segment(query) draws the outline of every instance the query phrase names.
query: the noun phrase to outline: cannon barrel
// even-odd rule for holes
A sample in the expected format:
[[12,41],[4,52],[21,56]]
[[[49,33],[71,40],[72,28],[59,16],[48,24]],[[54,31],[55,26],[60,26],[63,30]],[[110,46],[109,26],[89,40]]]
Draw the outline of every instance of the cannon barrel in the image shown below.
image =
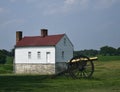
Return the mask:
[[94,61],[98,60],[98,57],[93,57],[85,58],[87,57],[83,57],[81,58],[77,58],[72,60],[71,62],[75,62],[86,61],[91,60],[89,61]]
[[89,60],[94,61],[98,60],[98,57],[90,57]]

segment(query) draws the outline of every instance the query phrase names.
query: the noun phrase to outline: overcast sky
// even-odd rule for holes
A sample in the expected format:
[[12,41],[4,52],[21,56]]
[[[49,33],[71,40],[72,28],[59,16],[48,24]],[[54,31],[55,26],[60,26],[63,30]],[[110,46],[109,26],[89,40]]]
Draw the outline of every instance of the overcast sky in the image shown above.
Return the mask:
[[17,30],[19,30],[23,31],[23,35],[26,36],[36,36],[40,35],[40,29],[44,28],[48,29],[49,33],[49,35],[66,33],[66,34],[69,38],[73,44],[75,50],[92,49],[101,49],[99,48],[106,45],[111,46],[116,48],[120,47],[120,0],[0,0],[0,49],[5,49],[9,50],[13,48],[15,44],[15,34]]

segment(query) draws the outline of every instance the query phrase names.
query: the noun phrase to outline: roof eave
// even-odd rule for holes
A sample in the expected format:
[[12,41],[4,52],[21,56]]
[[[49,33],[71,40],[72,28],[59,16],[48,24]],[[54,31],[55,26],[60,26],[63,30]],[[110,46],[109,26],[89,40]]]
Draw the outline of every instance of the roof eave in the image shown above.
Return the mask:
[[36,46],[38,45],[34,46],[31,45],[31,46],[30,45],[28,46],[15,46],[15,48],[18,48],[23,47],[21,48],[26,47],[45,47],[55,46],[57,45],[42,45]]

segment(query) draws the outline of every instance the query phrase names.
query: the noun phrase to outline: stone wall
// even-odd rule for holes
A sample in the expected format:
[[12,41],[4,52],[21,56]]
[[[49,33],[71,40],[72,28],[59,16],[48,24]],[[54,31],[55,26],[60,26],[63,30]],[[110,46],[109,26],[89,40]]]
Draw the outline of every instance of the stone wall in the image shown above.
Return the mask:
[[14,72],[17,74],[35,74],[46,75],[55,74],[55,64],[15,64],[14,67]]
[[58,62],[55,64],[25,64],[27,63],[23,64],[15,64],[14,67],[14,72],[17,74],[35,74],[46,75],[57,74],[61,72],[62,72],[67,69],[67,66],[65,62]]

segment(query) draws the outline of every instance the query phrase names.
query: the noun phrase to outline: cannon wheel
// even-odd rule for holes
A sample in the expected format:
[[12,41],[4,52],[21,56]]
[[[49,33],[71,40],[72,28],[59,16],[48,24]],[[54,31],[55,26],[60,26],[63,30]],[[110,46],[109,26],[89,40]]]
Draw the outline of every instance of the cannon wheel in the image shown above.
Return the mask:
[[[94,67],[93,60],[92,62],[91,59],[90,61],[88,57],[84,56],[76,56],[78,57],[73,57],[70,61],[68,65],[68,71],[71,77],[76,79],[83,78],[90,78],[92,75],[94,71]],[[89,60],[86,60],[88,61],[79,60],[81,61],[76,62],[72,62],[72,60],[80,59],[81,58],[85,58]]]

